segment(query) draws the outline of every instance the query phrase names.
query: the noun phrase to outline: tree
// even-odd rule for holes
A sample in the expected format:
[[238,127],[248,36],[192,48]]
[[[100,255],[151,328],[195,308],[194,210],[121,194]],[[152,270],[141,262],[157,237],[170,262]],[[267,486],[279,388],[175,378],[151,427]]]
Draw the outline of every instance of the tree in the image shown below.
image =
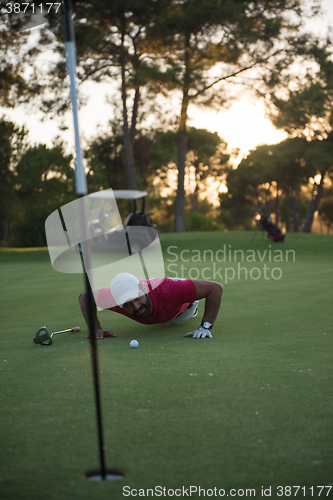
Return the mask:
[[260,186],[265,183],[265,178],[261,169],[256,163],[244,160],[239,165],[237,169],[230,167],[226,168],[226,181],[228,192],[219,194],[221,213],[220,218],[227,229],[249,229],[251,225],[251,221],[254,215],[256,210],[260,205],[261,200],[260,195]]
[[324,189],[323,193],[322,200],[319,211],[319,214],[322,219],[327,224],[329,233],[331,226],[333,223],[333,188],[331,185],[331,187]]
[[63,144],[57,140],[52,148],[42,145],[30,146],[27,139],[28,131],[23,127],[18,127],[13,123],[2,118],[0,124],[0,236],[6,244],[12,244],[18,246],[42,246],[46,245],[45,230],[45,218],[54,210],[64,204],[75,199],[74,180],[74,170],[71,165],[72,157],[65,154]]
[[26,137],[27,133],[25,129],[17,127],[14,123],[1,118],[0,123],[0,240],[2,240],[7,244],[10,238],[10,226],[14,216],[15,210],[15,194],[14,190],[15,174],[15,167],[26,145]]
[[278,196],[280,189],[285,198],[285,211],[284,220],[285,218],[287,232],[291,231],[291,221],[293,232],[298,232],[302,217],[303,208],[301,195],[302,191],[302,186],[307,185],[308,180],[312,173],[311,168],[305,159],[308,147],[308,143],[305,138],[298,137],[287,139],[276,145],[269,148],[271,157],[274,162],[274,169],[271,174],[276,182],[276,190]]
[[3,2],[0,6],[1,23],[0,30],[0,106],[7,107],[14,107],[21,103],[25,103],[39,92],[39,85],[37,79],[36,73],[32,64],[40,50],[36,44],[28,46],[27,43],[29,36],[29,32],[20,31],[28,21],[31,13],[27,12],[27,14],[21,18],[10,12],[6,4],[10,2]]
[[209,177],[215,178],[221,176],[223,172],[223,167],[228,161],[230,157],[226,152],[227,144],[223,141],[221,139],[217,133],[213,133],[203,129],[198,129],[191,127],[188,131],[188,152],[187,157],[191,157],[194,173],[194,180],[195,186],[193,191],[190,195],[191,203],[191,212],[193,213],[198,211],[198,197],[200,189],[200,185]]
[[[86,151],[86,156],[88,161],[90,185],[91,189],[98,190],[104,187],[111,187],[115,189],[123,189],[126,179],[126,174],[122,165],[122,161],[124,146],[122,128],[118,120],[110,122],[112,133],[104,133],[94,138],[90,143]],[[176,135],[173,131],[164,132],[157,130],[139,130],[133,142],[133,151],[135,162],[139,188],[144,189],[150,188],[157,175],[161,178],[165,177],[174,154],[176,154]]]
[[229,170],[226,180],[229,192],[221,195],[222,220],[226,219],[226,223],[230,226],[235,225],[249,227],[250,221],[256,210],[261,209],[267,214],[271,214],[275,210],[275,223],[279,223],[280,199],[284,195],[284,220],[289,233],[292,213],[293,232],[298,232],[302,214],[301,187],[308,184],[308,179],[313,173],[311,165],[305,160],[309,145],[306,139],[297,137],[284,140],[280,144],[259,146],[254,150],[239,164],[238,168]]
[[15,246],[29,247],[46,245],[45,228],[45,219],[57,208],[75,199],[74,176],[74,170],[71,165],[72,156],[64,153],[63,145],[60,143],[51,148],[41,144],[27,148],[15,167],[15,184],[14,189],[20,209],[20,216],[16,218],[13,230],[13,242]]
[[[147,52],[145,33],[145,27],[150,22],[152,15],[159,8],[159,2],[152,0],[114,0],[107,2],[100,0],[92,0],[88,3],[83,0],[73,0],[73,9],[76,39],[78,65],[77,70],[78,78],[81,83],[90,80],[97,82],[106,81],[111,85],[116,81],[120,82],[120,90],[122,106],[122,121],[124,146],[123,153],[123,163],[126,171],[128,188],[135,189],[137,184],[135,169],[133,147],[134,139],[136,135],[139,106],[143,89],[149,81],[154,80],[157,69]],[[46,77],[48,82],[45,88],[56,93],[56,98],[44,99],[43,108],[45,112],[66,110],[66,104],[62,94],[64,82],[66,78],[66,68],[64,57],[62,27],[57,16],[53,15],[49,21],[49,28],[56,36],[55,40],[49,33],[49,42],[60,57],[58,62]],[[131,120],[129,116],[128,95],[131,90],[133,102]]]
[[[306,160],[308,164],[313,170],[313,188],[307,216],[303,228],[303,232],[311,232],[311,229],[315,212],[317,211],[324,192],[324,179],[327,174],[333,171],[333,132],[331,132],[326,139],[312,141],[311,146],[310,146],[306,155]],[[318,171],[320,177],[319,182],[315,182],[315,176]]]
[[97,136],[89,143],[85,153],[87,160],[89,169],[88,174],[90,190],[95,191],[108,188],[118,189],[122,189],[126,183],[126,173],[123,167],[122,159],[122,155],[124,147],[123,135],[121,127],[118,122],[113,122],[111,125],[112,134],[107,133]]
[[[265,0],[229,2],[222,2],[218,0],[175,0],[168,3],[160,18],[148,30],[152,38],[159,41],[154,47],[156,53],[157,49],[163,58],[163,63],[174,77],[172,83],[181,93],[181,107],[179,115],[178,140],[178,185],[175,206],[175,215],[176,231],[184,231],[184,183],[187,142],[187,130],[188,110],[190,103],[199,102],[210,104],[217,100],[223,104],[228,97],[225,88],[214,88],[220,83],[230,81],[235,77],[255,67],[267,69],[266,82],[273,86],[273,77],[291,63],[295,54],[304,53],[308,36],[304,35],[297,39],[295,32],[299,27],[288,22],[288,16],[291,12],[301,15],[299,2],[293,0],[281,2],[276,0]],[[212,67],[219,76],[212,77]]]
[[54,203],[54,198],[58,197],[58,203],[63,203],[67,195],[74,192],[74,171],[70,164],[72,157],[71,155],[65,155],[62,143],[50,148],[43,144],[35,145],[28,148],[21,157],[15,168],[15,189],[20,199],[45,206]]
[[301,75],[293,80],[292,86],[289,81],[283,80],[285,89],[279,89],[279,96],[276,90],[269,96],[273,107],[270,117],[276,127],[284,129],[292,137],[304,137],[312,143],[306,156],[306,161],[313,172],[312,177],[319,175],[320,179],[318,183],[314,181],[312,194],[305,223],[302,232],[310,232],[315,212],[318,208],[322,196],[324,180],[333,165],[332,146],[333,104],[333,76],[332,43],[328,37],[324,42],[315,41],[311,46],[309,52],[315,62],[314,67],[308,69],[305,75]]

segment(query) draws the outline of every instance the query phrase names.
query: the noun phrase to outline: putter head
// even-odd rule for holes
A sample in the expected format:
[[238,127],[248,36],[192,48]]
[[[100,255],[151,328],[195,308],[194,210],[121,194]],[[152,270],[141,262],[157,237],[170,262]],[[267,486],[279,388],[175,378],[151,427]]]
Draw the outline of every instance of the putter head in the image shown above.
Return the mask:
[[42,327],[37,331],[36,335],[33,340],[33,341],[35,344],[46,345],[50,345],[53,343],[52,338],[47,329],[45,325],[44,327]]

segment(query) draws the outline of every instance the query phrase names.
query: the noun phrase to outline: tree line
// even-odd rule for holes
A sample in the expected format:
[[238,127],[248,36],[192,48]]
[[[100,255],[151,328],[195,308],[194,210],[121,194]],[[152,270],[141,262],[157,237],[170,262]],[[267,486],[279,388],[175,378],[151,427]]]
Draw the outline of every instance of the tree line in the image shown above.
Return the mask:
[[[19,127],[2,117],[0,124],[0,238],[5,244],[17,246],[45,246],[45,220],[54,210],[76,198],[74,180],[74,160],[72,155],[66,153],[64,144],[59,140],[55,140],[52,148],[42,144],[31,145],[28,141],[28,131],[23,127]],[[172,231],[174,227],[174,214],[172,209],[175,197],[172,185],[176,177],[177,131],[153,131],[137,138],[134,145],[137,176],[140,181],[137,188],[149,190],[148,209],[153,212],[153,218],[161,231]],[[191,128],[188,132],[190,150],[186,167],[186,187],[187,195],[186,230],[202,229],[209,230],[218,228],[212,217],[207,217],[207,211],[215,216],[212,204],[208,201],[201,199],[211,182],[221,183],[229,157],[226,152],[227,144],[216,134],[203,129]],[[88,181],[91,192],[109,188],[123,189],[126,176],[122,163],[124,146],[121,128],[115,122],[112,134],[95,137],[87,146],[85,152]],[[122,202],[123,216],[131,208],[130,204]],[[166,192],[165,196],[161,196],[162,191]]]
[[276,224],[284,224],[287,232],[298,232],[301,228],[303,232],[310,232],[316,210],[329,227],[333,222],[333,200],[332,196],[333,164],[333,135],[331,131],[326,139],[317,139],[309,141],[301,137],[289,138],[276,145],[263,145],[258,147],[242,160],[237,169],[229,169],[227,176],[228,192],[220,194],[221,218],[227,228],[250,228],[252,220],[256,210],[260,209],[265,213],[273,216]]
[[[326,140],[331,129],[332,79],[331,40],[318,39],[305,32],[302,26],[305,16],[301,3],[295,0],[262,0],[233,2],[218,0],[113,0],[109,2],[72,0],[76,37],[79,81],[117,82],[121,107],[121,121],[111,121],[109,132],[91,142],[87,150],[90,190],[102,187],[146,187],[156,172],[162,183],[171,164],[176,174],[175,195],[165,205],[166,218],[174,221],[175,231],[184,231],[186,222],[186,176],[190,154],[194,155],[191,168],[198,169],[194,164],[207,166],[191,148],[191,130],[188,126],[188,110],[192,104],[222,108],[243,87],[265,99],[270,110],[273,123],[288,132],[291,139]],[[3,59],[0,98],[2,105],[10,106],[33,99],[47,115],[64,113],[69,105],[61,18],[50,11],[47,26],[41,30],[40,40],[31,47],[26,46],[27,34],[18,31],[21,20],[2,15],[5,28],[0,31],[1,42],[0,49]],[[174,126],[167,123],[149,133],[145,125],[144,116],[153,115],[156,121],[157,98],[178,98],[179,106]],[[277,188],[277,197],[286,198],[286,207],[300,207],[286,210],[292,213],[294,230],[301,219],[300,188],[305,185],[304,178],[288,190]],[[237,174],[227,167],[226,151],[217,151],[221,158],[219,176],[223,168],[229,190],[234,178],[241,183],[241,171],[247,166],[244,162]],[[49,46],[57,60],[44,71],[38,65],[38,57]],[[330,178],[328,166],[317,189],[314,182],[313,207],[319,204],[325,177]],[[245,218],[232,222],[237,211],[219,220],[225,225],[246,226]],[[58,176],[58,183],[63,182],[66,195],[72,191],[71,180],[68,171],[63,178]],[[220,196],[225,211],[232,199],[236,205],[237,197],[230,188],[228,196]],[[323,167],[308,155],[306,160],[319,175]],[[190,200],[192,214],[198,204],[198,196],[195,188]],[[264,183],[276,182],[270,173]],[[203,174],[196,172],[197,186]],[[307,229],[312,226],[310,213]],[[60,144],[55,147],[63,154]],[[290,169],[297,168],[290,162]],[[27,64],[30,71],[26,77]],[[211,164],[219,165],[216,159]]]
[[[328,134],[327,139],[309,141],[299,137],[288,139],[278,144],[259,146],[240,162],[237,168],[233,168],[227,144],[216,134],[203,129],[188,128],[188,149],[185,170],[185,230],[252,229],[255,210],[260,209],[274,217],[277,224],[283,223],[288,231],[296,232],[304,228],[317,209],[327,225],[333,224],[333,189],[324,185],[325,178],[332,180],[333,148],[333,133]],[[64,145],[58,138],[50,148],[44,144],[30,144],[27,139],[28,131],[3,118],[0,121],[0,236],[3,244],[22,247],[46,246],[45,220],[54,210],[76,198],[74,180],[74,161],[72,156],[66,153]],[[133,149],[139,188],[149,191],[148,209],[153,213],[152,218],[162,232],[174,230],[174,212],[178,131],[162,131],[141,132],[136,138]],[[85,153],[87,165],[88,182],[91,192],[109,188],[122,189],[127,177],[121,162],[124,148],[121,126],[113,123],[113,134],[97,136],[87,145]],[[206,195],[210,187],[217,193],[222,185],[229,189],[215,197],[216,204]],[[124,201],[119,203],[122,215],[126,216],[131,207]]]

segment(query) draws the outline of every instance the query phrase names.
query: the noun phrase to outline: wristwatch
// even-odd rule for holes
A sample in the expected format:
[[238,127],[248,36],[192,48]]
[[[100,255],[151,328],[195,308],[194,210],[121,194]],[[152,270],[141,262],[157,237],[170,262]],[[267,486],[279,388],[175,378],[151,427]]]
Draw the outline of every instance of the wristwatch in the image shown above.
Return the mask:
[[208,321],[204,321],[201,326],[202,326],[206,329],[211,330],[212,328],[212,324]]

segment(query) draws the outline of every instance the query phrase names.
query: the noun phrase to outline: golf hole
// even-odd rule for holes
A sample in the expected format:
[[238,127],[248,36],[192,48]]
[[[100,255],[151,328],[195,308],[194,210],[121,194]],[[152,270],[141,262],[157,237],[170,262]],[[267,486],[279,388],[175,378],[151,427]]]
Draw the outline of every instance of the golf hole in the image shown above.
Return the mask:
[[[118,470],[110,468],[106,468],[105,480],[108,481],[116,481],[121,479],[124,477],[124,473]],[[93,469],[88,471],[84,474],[87,479],[91,481],[103,481],[103,478],[100,469]]]

